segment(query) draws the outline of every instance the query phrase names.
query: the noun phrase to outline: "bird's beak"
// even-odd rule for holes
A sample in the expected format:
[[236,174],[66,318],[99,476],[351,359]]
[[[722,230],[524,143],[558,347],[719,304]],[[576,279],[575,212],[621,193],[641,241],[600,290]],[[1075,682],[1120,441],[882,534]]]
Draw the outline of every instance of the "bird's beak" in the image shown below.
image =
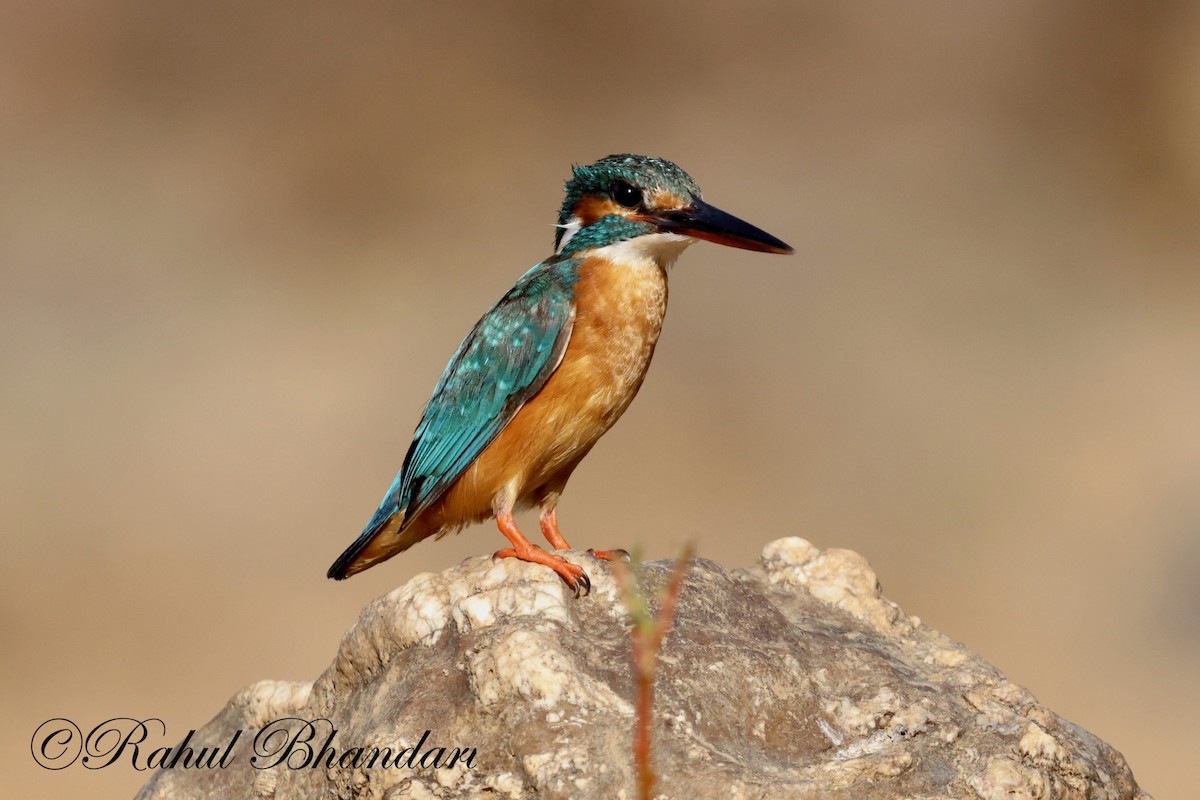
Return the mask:
[[680,234],[729,246],[756,251],[780,254],[789,254],[793,252],[793,248],[772,235],[697,198],[692,198],[692,202],[683,208],[661,212],[649,218],[661,231]]

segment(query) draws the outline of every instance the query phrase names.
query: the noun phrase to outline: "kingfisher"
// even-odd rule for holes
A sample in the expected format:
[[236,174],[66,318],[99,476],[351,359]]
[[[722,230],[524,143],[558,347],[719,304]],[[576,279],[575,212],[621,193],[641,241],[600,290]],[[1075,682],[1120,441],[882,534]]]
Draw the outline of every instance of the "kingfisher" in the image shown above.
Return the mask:
[[[672,161],[623,153],[572,169],[556,227],[555,254],[530,269],[474,326],[447,364],[419,421],[400,470],[363,532],[330,566],[328,578],[346,579],[432,536],[442,536],[492,516],[511,546],[497,551],[492,558],[514,558],[543,565],[557,573],[577,597],[592,585],[583,567],[532,543],[516,526],[513,512],[537,506],[542,534],[556,552],[571,549],[558,526],[557,505],[573,471],[605,432],[620,418],[641,387],[659,337],[667,305],[669,269],[684,249],[698,239],[753,251],[787,254],[793,249],[770,234],[703,201],[697,183]],[[590,551],[600,558],[613,558],[624,551]]]

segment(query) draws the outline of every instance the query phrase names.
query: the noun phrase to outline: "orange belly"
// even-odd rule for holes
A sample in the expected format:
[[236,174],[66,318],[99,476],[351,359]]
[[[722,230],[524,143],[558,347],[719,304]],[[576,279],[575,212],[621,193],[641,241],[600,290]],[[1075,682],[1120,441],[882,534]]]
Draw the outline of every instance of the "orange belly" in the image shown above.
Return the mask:
[[518,508],[538,503],[549,492],[559,492],[574,468],[596,442],[621,416],[640,388],[658,339],[667,303],[666,271],[653,261],[617,264],[596,256],[582,263],[576,290],[576,315],[568,346],[557,370],[437,503],[412,524],[439,535],[469,523],[487,519],[500,504]]

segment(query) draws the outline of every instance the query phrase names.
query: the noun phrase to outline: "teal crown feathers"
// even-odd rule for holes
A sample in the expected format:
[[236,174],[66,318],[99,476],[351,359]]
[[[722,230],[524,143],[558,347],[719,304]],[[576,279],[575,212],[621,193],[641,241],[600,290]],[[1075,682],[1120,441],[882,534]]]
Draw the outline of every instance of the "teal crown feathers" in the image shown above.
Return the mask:
[[555,251],[559,250],[565,227],[570,222],[579,199],[588,194],[607,194],[615,183],[622,181],[646,191],[666,190],[685,198],[689,196],[701,198],[701,190],[692,178],[673,162],[653,157],[630,154],[613,154],[587,165],[573,167],[571,179],[566,182],[565,189],[566,196],[558,218],[558,227],[555,239]]

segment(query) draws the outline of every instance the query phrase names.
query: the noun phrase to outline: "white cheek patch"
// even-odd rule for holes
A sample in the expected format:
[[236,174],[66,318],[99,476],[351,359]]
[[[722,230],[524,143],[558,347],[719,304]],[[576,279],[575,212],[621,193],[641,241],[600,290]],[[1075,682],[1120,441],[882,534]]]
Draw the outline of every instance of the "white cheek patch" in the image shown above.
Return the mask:
[[566,224],[555,225],[563,231],[556,254],[562,251],[573,237],[582,227],[582,220],[577,216],[572,216]]

